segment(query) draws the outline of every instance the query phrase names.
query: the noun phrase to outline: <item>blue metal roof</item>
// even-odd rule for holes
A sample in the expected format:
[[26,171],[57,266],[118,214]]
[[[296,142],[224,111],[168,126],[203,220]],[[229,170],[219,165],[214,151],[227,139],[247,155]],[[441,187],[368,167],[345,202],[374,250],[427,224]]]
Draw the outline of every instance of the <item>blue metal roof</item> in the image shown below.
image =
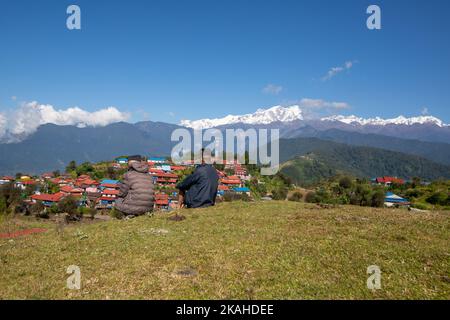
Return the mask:
[[115,180],[105,179],[101,181],[101,184],[115,184],[119,183],[119,180]]

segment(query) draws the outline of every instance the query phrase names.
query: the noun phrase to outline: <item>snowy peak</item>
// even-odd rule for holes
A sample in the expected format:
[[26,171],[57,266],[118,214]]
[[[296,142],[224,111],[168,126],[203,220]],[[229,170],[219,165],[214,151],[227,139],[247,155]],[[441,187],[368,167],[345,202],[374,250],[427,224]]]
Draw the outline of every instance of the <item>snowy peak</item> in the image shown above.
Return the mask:
[[297,105],[287,107],[277,106],[267,109],[258,109],[255,113],[242,115],[229,115],[222,118],[195,120],[194,121],[188,120],[182,120],[180,124],[183,126],[195,129],[203,129],[239,123],[250,124],[269,124],[275,122],[289,122],[297,120],[303,120],[302,109]]
[[[305,120],[302,106],[296,105],[287,107],[277,106],[267,109],[259,109],[254,113],[239,115],[229,115],[222,118],[194,120],[182,120],[180,124],[183,126],[195,129],[204,129],[240,123],[246,124],[261,125],[277,122],[282,122],[286,123],[298,120]],[[450,127],[450,125],[435,117],[431,116],[420,116],[408,118],[404,116],[400,116],[392,119],[384,119],[379,117],[371,118],[364,118],[353,115],[348,116],[338,115],[321,118],[320,121],[325,122],[338,122],[349,125],[356,126],[375,126],[398,125],[408,126],[417,125],[432,125],[440,127]]]
[[359,125],[363,126],[370,125],[374,126],[397,125],[405,125],[426,124],[430,124],[435,125],[439,127],[446,127],[450,125],[443,123],[443,121],[435,117],[431,116],[422,116],[407,118],[403,116],[400,116],[396,118],[388,119],[383,119],[379,117],[365,119],[354,115],[348,116],[337,115],[320,119],[323,121],[340,122],[350,125]]

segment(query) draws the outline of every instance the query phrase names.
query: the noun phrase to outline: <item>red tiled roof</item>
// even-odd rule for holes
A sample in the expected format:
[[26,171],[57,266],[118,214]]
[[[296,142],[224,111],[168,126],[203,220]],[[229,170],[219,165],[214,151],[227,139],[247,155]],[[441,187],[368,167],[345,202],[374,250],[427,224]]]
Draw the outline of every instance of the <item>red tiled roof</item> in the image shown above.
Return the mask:
[[32,185],[36,184],[36,181],[32,180],[28,180],[24,181],[22,181],[20,182],[24,185]]
[[241,183],[240,179],[223,179],[222,178],[221,183],[226,184],[239,184]]
[[161,194],[156,194],[155,197],[156,200],[164,199],[168,199],[168,195],[166,194],[159,193]]
[[109,195],[117,195],[119,194],[119,190],[112,190],[107,189],[103,190],[102,194]]
[[69,193],[72,192],[73,188],[74,189],[73,187],[68,185],[63,185],[65,186],[61,186],[60,189],[61,192]]
[[100,185],[98,184],[100,183],[95,180],[89,178],[87,179],[77,179],[77,182],[76,180],[75,185],[79,186],[88,185]]
[[105,184],[101,184],[101,187],[110,188],[119,188],[119,185],[117,184],[103,183]]
[[229,187],[224,185],[219,185],[218,188],[218,190],[224,191],[228,191],[229,189]]
[[158,205],[168,205],[169,202],[168,199],[159,199],[155,201],[155,204]]
[[2,180],[9,180],[10,181],[15,180],[13,177],[9,176],[4,176],[3,175]]
[[160,172],[162,173],[158,173],[155,175],[159,178],[173,178],[177,179],[178,177],[179,176],[175,174]]
[[184,170],[186,167],[184,166],[178,166],[172,165],[171,168],[171,170],[178,171]]
[[380,177],[376,179],[377,183],[391,183],[404,184],[404,180],[396,177],[391,177],[385,176],[387,177]]
[[59,202],[65,195],[64,193],[58,192],[59,193],[51,194],[36,194],[31,196],[31,197],[33,200],[42,201],[55,202]]

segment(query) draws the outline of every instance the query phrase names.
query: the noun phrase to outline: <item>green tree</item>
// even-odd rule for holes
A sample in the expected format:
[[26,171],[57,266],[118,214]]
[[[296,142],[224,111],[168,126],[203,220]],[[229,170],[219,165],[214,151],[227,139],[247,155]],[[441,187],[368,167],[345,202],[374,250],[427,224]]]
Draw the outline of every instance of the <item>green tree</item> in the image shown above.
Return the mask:
[[71,160],[66,168],[66,173],[69,173],[75,171],[77,167],[76,162],[72,160],[72,162]]
[[350,177],[346,176],[339,178],[339,186],[344,189],[350,189],[352,186],[353,185],[352,180]]
[[70,196],[67,197],[62,199],[58,204],[58,211],[61,213],[67,213],[72,217],[78,216],[77,215],[77,207],[78,209],[77,201],[74,197]]

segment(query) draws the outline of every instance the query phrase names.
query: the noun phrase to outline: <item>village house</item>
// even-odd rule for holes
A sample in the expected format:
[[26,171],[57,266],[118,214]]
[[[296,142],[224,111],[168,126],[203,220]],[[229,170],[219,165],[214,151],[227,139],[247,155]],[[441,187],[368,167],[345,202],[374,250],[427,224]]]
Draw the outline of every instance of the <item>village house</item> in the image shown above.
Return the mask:
[[15,179],[13,177],[9,176],[3,176],[0,180],[0,185],[1,185],[13,182]]
[[56,204],[64,198],[67,195],[61,192],[57,192],[59,193],[51,194],[35,194],[31,196],[31,202],[34,203],[41,201],[45,206],[50,207],[55,204]]
[[166,158],[160,157],[151,157],[147,159],[149,160],[148,161],[149,165],[160,164],[167,163],[167,162]]
[[83,189],[79,188],[75,188],[71,186],[67,185],[63,185],[65,186],[60,187],[60,192],[63,193],[68,196],[79,197],[81,197],[83,193]]
[[37,182],[33,180],[25,179],[27,180],[20,180],[16,181],[15,180],[14,187],[19,189],[24,190],[29,186],[33,186],[37,184]]
[[219,180],[220,182],[220,184],[226,185],[230,187],[240,187],[242,186],[242,182],[240,178],[236,176],[228,176],[230,177],[225,177]]
[[128,158],[126,157],[119,157],[115,159],[115,162],[120,165],[123,165],[128,164]]
[[250,196],[250,189],[247,187],[239,187],[237,188],[233,188],[234,191],[238,194],[248,194],[246,195]]
[[401,197],[391,192],[388,192],[385,197],[385,201],[384,204],[386,207],[409,206],[410,204],[410,202],[408,200]]
[[75,186],[80,188],[87,192],[87,188],[88,190],[90,188],[92,190],[98,188],[98,186],[101,184],[95,180],[92,179],[88,176],[80,176],[75,182],[74,184]]
[[41,176],[42,179],[47,180],[54,178],[54,174],[50,172],[46,173],[43,173]]
[[372,179],[372,182],[375,184],[389,186],[392,184],[396,184],[401,185],[405,184],[405,182],[404,180],[400,178],[394,177],[384,176],[386,177],[378,177],[374,179]]
[[169,197],[167,194],[163,193],[159,193],[155,195],[155,199],[154,208],[156,210],[168,210],[169,208]]

